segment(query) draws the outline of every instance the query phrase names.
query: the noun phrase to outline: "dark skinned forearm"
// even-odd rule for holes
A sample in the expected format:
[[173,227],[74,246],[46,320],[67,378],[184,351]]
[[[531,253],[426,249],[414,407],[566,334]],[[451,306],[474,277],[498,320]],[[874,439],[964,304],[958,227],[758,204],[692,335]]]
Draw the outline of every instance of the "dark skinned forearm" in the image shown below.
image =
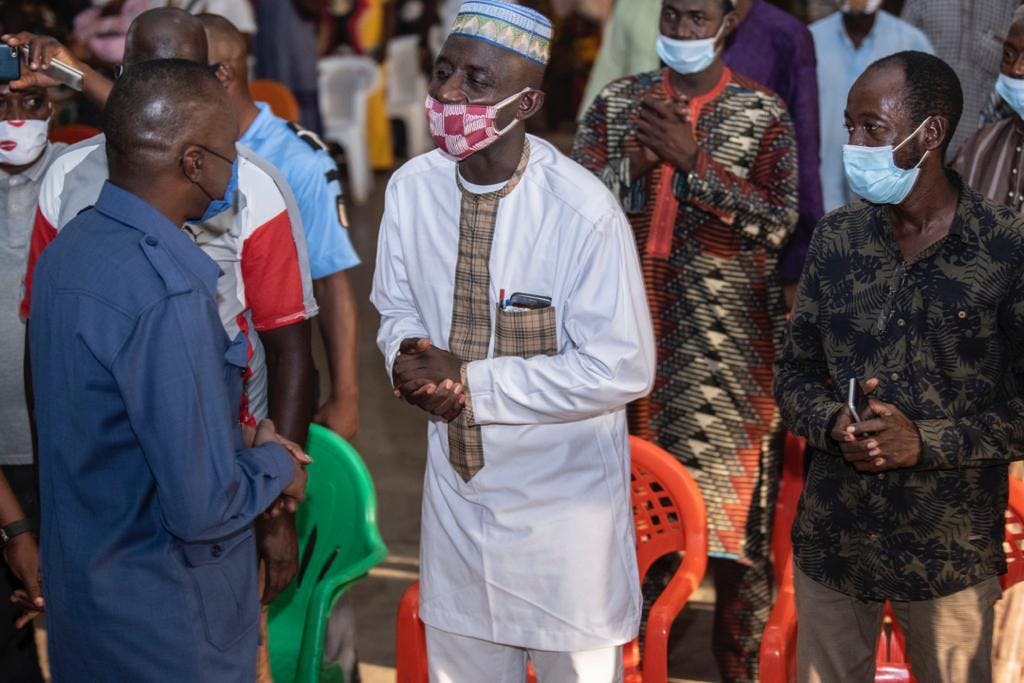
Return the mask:
[[310,352],[310,321],[303,322],[259,333],[265,349],[268,378],[268,394],[269,416],[274,422],[278,433],[298,444],[305,444],[308,428],[312,415],[312,391],[311,386],[312,364]]
[[350,440],[358,428],[358,329],[357,308],[354,292],[347,271],[340,271],[314,281],[314,291],[320,310],[318,321],[326,352],[331,389],[325,405],[318,414],[317,420]]
[[[274,422],[279,434],[299,444],[305,444],[312,411],[312,362],[310,352],[310,322],[303,322],[259,333],[265,349],[267,358],[269,416]],[[298,547],[293,514],[284,513],[274,518],[261,517],[256,524],[259,555],[264,563],[264,590],[260,600],[267,605],[288,585],[295,575],[298,564]]]

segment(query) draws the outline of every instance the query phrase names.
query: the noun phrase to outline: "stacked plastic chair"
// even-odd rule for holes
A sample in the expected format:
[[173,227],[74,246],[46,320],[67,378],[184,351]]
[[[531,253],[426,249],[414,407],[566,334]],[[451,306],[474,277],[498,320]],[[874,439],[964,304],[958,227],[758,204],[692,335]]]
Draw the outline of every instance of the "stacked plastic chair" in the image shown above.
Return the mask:
[[368,57],[343,55],[322,58],[318,64],[319,103],[324,138],[338,143],[344,151],[348,174],[348,193],[356,203],[364,203],[372,192],[374,181],[367,140],[367,104],[369,95],[378,87],[379,73],[377,63]]
[[427,94],[427,81],[421,70],[420,59],[420,39],[416,35],[393,37],[388,43],[385,65],[386,69],[387,102],[389,118],[400,120],[405,128],[407,154],[410,158],[428,151],[433,147],[429,133],[424,105]]

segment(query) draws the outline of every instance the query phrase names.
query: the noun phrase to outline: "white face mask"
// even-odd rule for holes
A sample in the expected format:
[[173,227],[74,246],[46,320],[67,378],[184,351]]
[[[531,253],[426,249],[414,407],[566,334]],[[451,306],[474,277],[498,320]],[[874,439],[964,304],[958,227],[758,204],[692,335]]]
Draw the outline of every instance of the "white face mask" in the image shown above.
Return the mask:
[[868,0],[862,10],[854,10],[849,0],[844,0],[840,5],[840,12],[847,14],[874,14],[879,10],[882,4],[882,0]]
[[716,44],[725,28],[724,20],[715,36],[704,39],[694,39],[688,40],[674,39],[659,33],[656,44],[656,51],[663,62],[672,70],[684,75],[702,72],[711,65],[719,52]]
[[48,120],[29,119],[17,121],[4,120],[0,122],[0,164],[16,166],[26,165],[37,160],[46,147],[48,131]]

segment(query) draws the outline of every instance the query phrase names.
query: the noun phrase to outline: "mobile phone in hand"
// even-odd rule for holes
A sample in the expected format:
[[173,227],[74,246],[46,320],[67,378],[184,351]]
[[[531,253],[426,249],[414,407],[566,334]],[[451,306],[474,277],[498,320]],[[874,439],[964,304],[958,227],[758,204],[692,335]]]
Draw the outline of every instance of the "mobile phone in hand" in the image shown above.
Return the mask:
[[20,61],[17,49],[4,45],[0,45],[0,82],[17,81],[20,77]]
[[849,381],[847,405],[851,412],[855,422],[862,422],[862,416],[867,415],[868,409],[868,399],[862,390],[860,382],[855,378],[851,378]]
[[[82,91],[84,83],[84,75],[82,71],[58,59],[50,59],[50,66],[43,72],[49,77],[77,91]],[[29,56],[29,46],[24,44],[21,48],[22,59],[27,63]]]

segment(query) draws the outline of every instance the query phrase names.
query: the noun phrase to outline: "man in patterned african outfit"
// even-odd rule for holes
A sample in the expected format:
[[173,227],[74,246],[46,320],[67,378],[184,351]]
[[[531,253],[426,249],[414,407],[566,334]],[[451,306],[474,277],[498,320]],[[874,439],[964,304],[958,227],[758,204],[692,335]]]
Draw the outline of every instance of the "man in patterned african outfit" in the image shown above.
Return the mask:
[[658,346],[656,383],[652,395],[631,406],[632,431],[663,446],[689,468],[705,497],[717,598],[713,646],[724,680],[756,680],[759,639],[772,602],[772,576],[769,560],[769,535],[780,466],[783,434],[771,391],[773,354],[785,323],[785,307],[776,269],[779,253],[793,230],[797,217],[797,168],[794,132],[784,104],[776,95],[725,67],[720,56],[721,44],[737,24],[729,0],[663,0],[657,52],[669,68],[619,79],[605,88],[582,120],[572,156],[604,181],[620,199],[630,219],[641,256]]
[[[844,151],[844,170],[852,188],[865,198],[826,215],[815,230],[787,337],[778,361],[775,393],[788,427],[809,440],[809,470],[793,528],[794,578],[798,619],[797,678],[803,683],[875,680],[875,653],[886,599],[903,630],[911,668],[918,682],[963,683],[992,680],[991,655],[995,603],[1001,594],[998,576],[1007,570],[1003,545],[1009,461],[1024,458],[1024,220],[1012,209],[989,202],[942,163],[963,109],[963,95],[954,69],[936,57],[919,52],[901,52],[872,64],[850,90],[845,115],[850,140]],[[872,400],[855,413],[845,406],[850,379],[862,381]]]

